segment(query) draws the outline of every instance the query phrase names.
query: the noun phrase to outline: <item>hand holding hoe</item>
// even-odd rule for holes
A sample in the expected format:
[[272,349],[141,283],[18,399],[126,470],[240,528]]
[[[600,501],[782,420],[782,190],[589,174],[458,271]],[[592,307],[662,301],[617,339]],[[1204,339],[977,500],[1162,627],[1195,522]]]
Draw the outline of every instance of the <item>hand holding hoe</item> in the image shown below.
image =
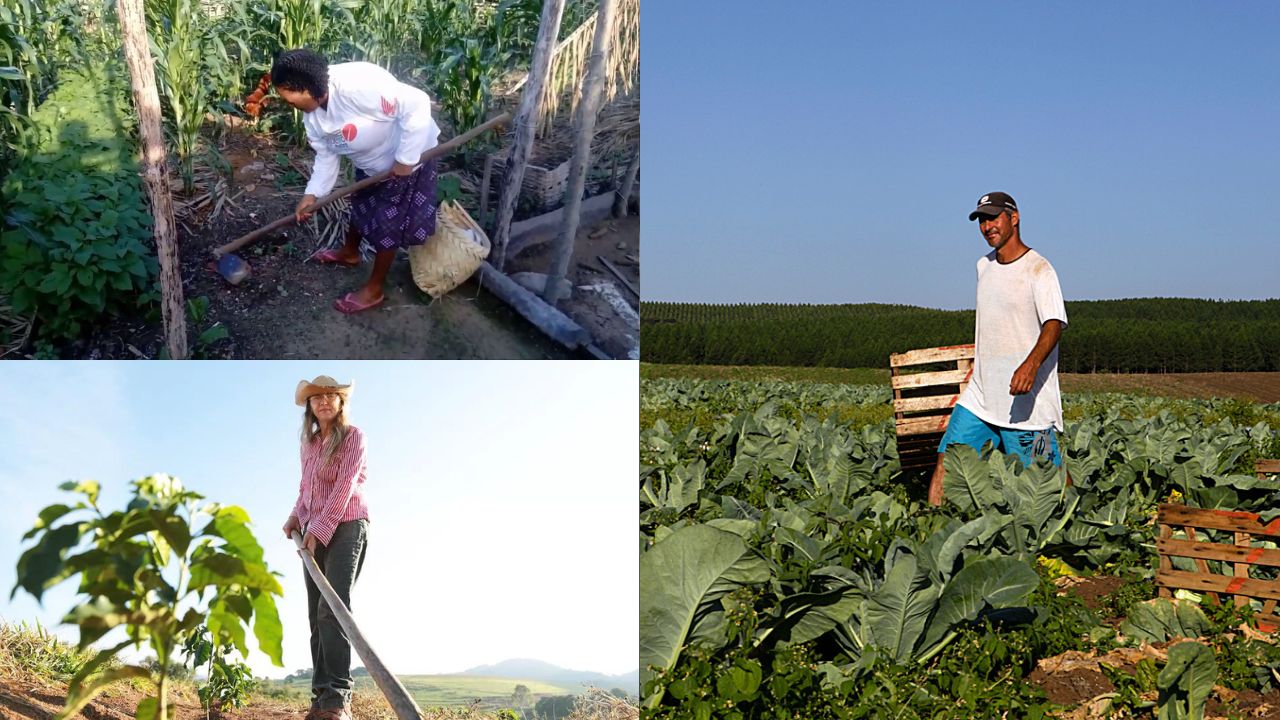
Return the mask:
[[[218,273],[232,285],[239,284],[249,273],[249,267],[246,261],[234,253],[242,246],[264,235],[295,222],[295,216],[290,214],[213,250]],[[503,113],[464,133],[421,154],[419,162],[423,163],[449,153],[487,131],[507,123],[511,118],[510,113]],[[339,189],[320,199],[310,206],[310,211],[314,212],[344,196],[387,179],[391,176],[391,170],[383,172]]]
[[313,556],[304,548],[302,535],[295,530],[291,536],[303,560],[304,568],[315,584],[373,679],[394,710],[399,720],[421,720],[421,712],[403,685],[385,666],[356,626],[353,616],[324,576]]

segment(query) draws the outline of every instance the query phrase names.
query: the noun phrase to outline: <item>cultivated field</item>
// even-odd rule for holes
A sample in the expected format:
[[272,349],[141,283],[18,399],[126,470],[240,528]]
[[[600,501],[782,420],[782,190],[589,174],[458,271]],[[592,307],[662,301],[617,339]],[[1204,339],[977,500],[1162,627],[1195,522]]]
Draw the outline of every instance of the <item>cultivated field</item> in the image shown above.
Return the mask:
[[[1236,606],[1204,591],[1157,599],[1156,510],[1162,503],[1276,515],[1276,479],[1253,476],[1259,459],[1280,457],[1280,406],[1238,399],[1191,399],[1068,390],[1062,443],[1066,472],[959,447],[947,455],[946,503],[939,509],[924,504],[924,478],[899,472],[887,383],[845,385],[796,380],[777,368],[781,380],[710,380],[660,377],[664,367],[649,365],[641,381],[640,488],[641,649],[645,700],[659,719],[701,716],[837,718],[1110,717],[1268,717],[1280,703],[1280,646],[1260,632],[1254,614],[1270,612],[1261,598]],[[1197,539],[1250,546],[1250,557],[1260,557],[1275,545],[1218,531],[1174,529],[1166,539],[1186,543]],[[1168,571],[1233,574],[1229,564],[1173,556]],[[1231,582],[1275,580],[1275,569],[1254,565]]]
[[[1267,403],[1280,402],[1280,372],[1216,372],[1212,373],[1061,373],[1060,380],[1063,392],[1114,392],[1187,399],[1222,397],[1232,397]],[[845,368],[697,365],[642,363],[641,378],[688,378],[718,380],[791,381],[844,384],[889,384],[888,368]]]

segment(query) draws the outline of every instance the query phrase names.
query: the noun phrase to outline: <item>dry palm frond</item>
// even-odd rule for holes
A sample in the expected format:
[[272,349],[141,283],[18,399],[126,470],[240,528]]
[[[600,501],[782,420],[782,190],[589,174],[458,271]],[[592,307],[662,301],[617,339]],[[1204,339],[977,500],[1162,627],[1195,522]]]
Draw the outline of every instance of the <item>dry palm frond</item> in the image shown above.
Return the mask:
[[5,339],[4,345],[0,347],[0,359],[16,353],[25,346],[30,338],[32,327],[32,319],[18,315],[8,304],[5,298],[0,297],[0,336]]
[[[541,90],[538,133],[542,137],[548,134],[557,116],[565,109],[570,115],[575,111],[579,101],[587,64],[592,51],[598,11],[591,15],[553,50],[549,75]],[[639,83],[639,0],[615,0],[605,86],[602,104],[607,105],[620,95],[631,94]],[[525,76],[506,93],[511,96],[524,86],[528,78],[527,72]],[[566,99],[568,106],[561,106]]]

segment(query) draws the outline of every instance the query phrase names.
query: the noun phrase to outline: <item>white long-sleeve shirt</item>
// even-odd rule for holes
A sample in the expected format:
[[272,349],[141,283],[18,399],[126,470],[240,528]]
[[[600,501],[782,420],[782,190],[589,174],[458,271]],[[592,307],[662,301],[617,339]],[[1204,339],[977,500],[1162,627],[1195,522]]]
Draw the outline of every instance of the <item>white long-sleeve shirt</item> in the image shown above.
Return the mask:
[[430,98],[425,92],[397,80],[390,72],[372,63],[352,62],[330,65],[328,69],[328,105],[304,114],[304,125],[309,142],[316,154],[311,177],[304,193],[319,197],[329,193],[337,181],[340,156],[348,156],[356,167],[371,175],[389,170],[395,162],[416,167],[422,153],[436,145],[441,131],[432,117]]

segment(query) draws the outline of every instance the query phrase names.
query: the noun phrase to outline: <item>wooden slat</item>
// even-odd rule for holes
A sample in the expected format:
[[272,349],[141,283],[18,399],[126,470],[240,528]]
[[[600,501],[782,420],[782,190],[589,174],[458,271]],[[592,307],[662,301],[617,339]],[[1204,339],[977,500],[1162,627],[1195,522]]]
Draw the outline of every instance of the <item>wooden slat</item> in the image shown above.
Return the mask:
[[[1193,561],[1200,573],[1208,575],[1215,574],[1209,568],[1206,560],[1202,558],[1197,558]],[[1183,529],[1189,541],[1193,543],[1199,544],[1195,528],[1191,526],[1184,526]],[[1223,598],[1217,593],[1210,592],[1209,595],[1210,602],[1215,606],[1221,604]],[[1213,543],[1207,542],[1203,544],[1213,545]]]
[[894,399],[894,405],[896,413],[917,412],[929,410],[950,409],[955,405],[959,398],[959,394],[950,394],[921,397]]
[[[902,398],[902,392],[900,388],[894,388],[893,390],[895,406],[895,420],[901,420],[903,416],[902,412],[896,409],[896,405]],[[896,378],[899,374],[899,370],[895,367],[891,367],[891,378]]]
[[[1250,544],[1250,535],[1246,533],[1235,532],[1235,546],[1246,551],[1252,551]],[[1248,559],[1236,562],[1233,567],[1235,577],[1249,578],[1249,571],[1248,573],[1249,564]],[[1237,594],[1235,597],[1235,603],[1237,607],[1242,607],[1249,604],[1249,598],[1243,595]]]
[[940,385],[959,385],[967,380],[971,371],[959,370],[946,370],[948,371],[930,372],[902,375],[891,378],[891,384],[894,389]]
[[[1249,536],[1245,535],[1245,544],[1230,545],[1206,542],[1195,542],[1184,540],[1158,538],[1156,544],[1159,554],[1164,555],[1237,563],[1236,573],[1236,577],[1247,577],[1247,565],[1280,567],[1280,550],[1251,547],[1247,545]],[[1245,570],[1245,575],[1240,574],[1241,567]]]
[[1258,514],[1245,512],[1190,508],[1180,504],[1160,504],[1158,510],[1159,522],[1176,525],[1189,525],[1197,528],[1223,530],[1233,532],[1244,532],[1257,536],[1280,536],[1280,517],[1264,525],[1260,522]]
[[[1171,526],[1162,523],[1158,525],[1158,543],[1172,539],[1172,530]],[[1158,553],[1159,569],[1162,572],[1173,571],[1172,559],[1167,555],[1163,553]],[[1160,586],[1157,593],[1161,597],[1168,598],[1172,597],[1172,592],[1166,587]]]
[[1264,479],[1266,475],[1275,474],[1280,474],[1280,459],[1259,459],[1256,463],[1255,470],[1258,477]]
[[890,355],[890,368],[973,358],[975,345],[971,344],[914,350]]
[[1280,599],[1280,582],[1275,581],[1232,577],[1214,574],[1207,574],[1174,570],[1166,570],[1162,568],[1156,573],[1155,582],[1157,586],[1186,589],[1198,592],[1235,594],[1239,593],[1261,599]]
[[944,431],[950,419],[950,414],[937,416],[917,418],[907,418],[896,422],[896,432],[898,436],[911,435],[923,433],[934,433]]

